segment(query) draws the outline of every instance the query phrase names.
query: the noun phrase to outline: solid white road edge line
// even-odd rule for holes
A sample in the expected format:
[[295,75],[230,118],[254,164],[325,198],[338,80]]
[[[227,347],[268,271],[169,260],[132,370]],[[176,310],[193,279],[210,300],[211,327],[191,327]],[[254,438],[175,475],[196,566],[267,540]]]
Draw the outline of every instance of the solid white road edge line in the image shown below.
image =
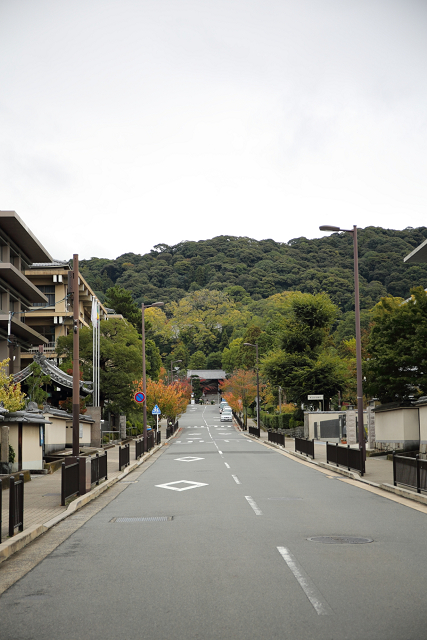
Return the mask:
[[332,612],[328,605],[322,602],[316,588],[308,577],[299,566],[286,547],[277,547],[279,552],[303,590],[308,599],[316,611],[318,615],[330,615]]
[[245,496],[246,501],[247,500],[251,507],[254,511],[256,515],[262,515],[262,512],[254,501],[251,496]]

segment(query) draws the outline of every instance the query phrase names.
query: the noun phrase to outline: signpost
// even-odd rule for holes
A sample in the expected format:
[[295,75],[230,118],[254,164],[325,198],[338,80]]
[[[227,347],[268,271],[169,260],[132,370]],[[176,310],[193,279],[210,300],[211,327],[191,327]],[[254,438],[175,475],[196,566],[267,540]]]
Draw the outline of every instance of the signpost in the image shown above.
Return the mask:
[[307,396],[308,400],[317,400],[322,401],[322,410],[323,412],[323,407],[324,395],[322,394],[312,394]]
[[135,393],[134,398],[135,402],[139,403],[143,403],[145,400],[145,395],[143,392],[139,391]]
[[156,430],[158,431],[159,426],[158,423],[159,415],[161,414],[161,410],[159,408],[157,404],[156,404],[153,409],[152,411],[152,415],[156,415]]

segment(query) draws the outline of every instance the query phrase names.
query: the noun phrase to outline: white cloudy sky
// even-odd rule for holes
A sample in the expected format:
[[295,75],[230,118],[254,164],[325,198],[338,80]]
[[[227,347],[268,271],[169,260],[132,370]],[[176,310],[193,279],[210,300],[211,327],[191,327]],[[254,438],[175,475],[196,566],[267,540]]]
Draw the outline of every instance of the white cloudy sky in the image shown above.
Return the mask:
[[158,243],[174,244],[185,239],[204,239],[223,234],[287,241],[297,236],[320,237],[319,225],[359,226],[376,225],[398,229],[426,225],[427,2],[423,0],[0,0],[0,210],[15,210],[54,257],[67,259],[75,252],[83,259],[93,256],[114,258],[125,252],[145,253]]

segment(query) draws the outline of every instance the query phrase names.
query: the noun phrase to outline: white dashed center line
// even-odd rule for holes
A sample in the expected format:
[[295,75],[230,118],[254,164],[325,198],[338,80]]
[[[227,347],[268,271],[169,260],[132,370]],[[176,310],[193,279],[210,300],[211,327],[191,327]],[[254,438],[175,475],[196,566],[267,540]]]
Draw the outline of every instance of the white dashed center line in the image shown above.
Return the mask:
[[245,496],[246,499],[251,507],[254,511],[256,515],[262,515],[262,512],[257,505],[251,496]]

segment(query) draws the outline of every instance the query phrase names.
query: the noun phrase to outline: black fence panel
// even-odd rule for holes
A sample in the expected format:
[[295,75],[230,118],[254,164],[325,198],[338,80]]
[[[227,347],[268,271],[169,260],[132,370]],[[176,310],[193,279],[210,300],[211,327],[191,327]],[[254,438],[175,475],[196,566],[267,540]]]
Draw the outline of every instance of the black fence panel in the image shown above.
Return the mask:
[[172,427],[168,425],[166,429],[166,439],[169,439],[171,436],[173,432],[172,429]]
[[326,446],[326,451],[327,463],[332,463],[337,465],[335,466],[342,466],[347,467],[348,470],[352,469],[360,472],[362,476],[365,474],[365,465],[363,457],[363,451],[360,449],[352,449],[349,445],[346,447],[340,446],[337,444],[329,444],[327,441]]
[[79,458],[74,462],[67,464],[63,461],[62,465],[61,488],[61,505],[65,506],[67,499],[79,493]]
[[2,479],[0,479],[0,545],[2,541]]
[[160,428],[157,432],[157,445],[160,445],[161,443],[161,433]]
[[417,453],[415,458],[402,455],[397,455],[393,451],[393,478],[394,486],[399,484],[411,487],[416,489],[419,494],[422,491],[427,491],[427,460],[420,459]]
[[150,451],[154,446],[154,434],[153,430],[149,430],[147,434],[147,451]]
[[273,430],[269,430],[268,433],[268,441],[269,441],[282,446],[285,447],[285,436],[283,433]]
[[9,537],[13,537],[16,528],[23,532],[24,524],[24,474],[19,474],[19,480],[16,481],[13,476],[10,477],[9,494]]
[[101,457],[97,452],[95,457],[91,459],[91,484],[99,484],[100,480],[107,479],[107,450]]
[[129,466],[130,462],[130,448],[129,444],[123,446],[119,446],[119,471],[121,471],[124,467]]
[[313,460],[315,456],[314,453],[314,440],[315,439],[311,440],[295,437],[295,451],[311,457]]
[[144,440],[143,438],[139,440],[136,440],[135,443],[135,449],[136,459],[139,459],[144,453]]
[[259,438],[260,438],[260,428],[255,427],[251,426],[249,426],[249,430],[248,428],[250,434],[255,436]]

